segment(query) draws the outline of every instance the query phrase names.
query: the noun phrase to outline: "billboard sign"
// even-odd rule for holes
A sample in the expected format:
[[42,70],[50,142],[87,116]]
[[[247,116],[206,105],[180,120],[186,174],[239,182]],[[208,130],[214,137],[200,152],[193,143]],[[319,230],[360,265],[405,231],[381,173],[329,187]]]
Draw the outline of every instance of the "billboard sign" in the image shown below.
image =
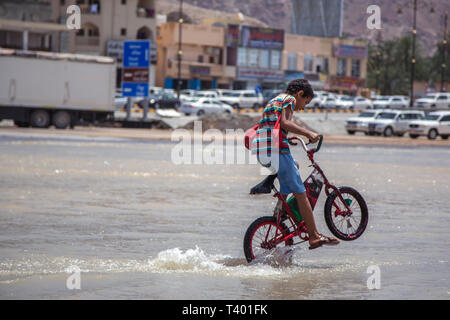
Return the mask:
[[280,82],[284,81],[285,75],[283,71],[279,70],[256,69],[248,68],[238,68],[237,76],[239,80],[258,80],[271,81]]
[[228,25],[226,36],[226,46],[229,47],[238,47],[239,45],[239,25]]
[[344,57],[365,58],[367,55],[367,47],[338,44],[336,46],[336,43],[333,47],[333,52],[334,56]]
[[284,47],[284,30],[279,29],[263,28],[255,27],[243,26],[241,30],[241,45],[244,47],[256,48],[269,49],[275,49],[282,50]]

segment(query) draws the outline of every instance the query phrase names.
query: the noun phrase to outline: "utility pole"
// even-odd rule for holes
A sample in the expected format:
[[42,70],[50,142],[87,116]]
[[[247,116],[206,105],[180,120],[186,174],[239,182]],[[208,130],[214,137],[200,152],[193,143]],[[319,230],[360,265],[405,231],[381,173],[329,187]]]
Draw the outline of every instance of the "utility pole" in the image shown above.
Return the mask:
[[440,91],[443,92],[445,91],[444,85],[445,83],[446,70],[447,48],[447,29],[448,11],[445,11],[444,22],[444,31],[442,45],[442,55],[441,74],[441,86]]
[[183,4],[183,0],[180,0],[179,15],[179,21],[178,19],[179,24],[179,28],[178,47],[177,57],[178,61],[178,69],[177,90],[177,99],[181,98],[180,97],[181,83],[182,85],[181,75],[181,71],[182,51],[182,25],[184,21],[183,20],[183,7],[182,9]]
[[411,68],[410,89],[410,107],[413,107],[414,91],[414,84],[415,64],[416,63],[415,56],[415,52],[416,36],[417,32],[416,27],[417,4],[417,0],[414,0],[414,6],[413,10],[414,10],[413,16],[413,20],[412,41],[412,49]]

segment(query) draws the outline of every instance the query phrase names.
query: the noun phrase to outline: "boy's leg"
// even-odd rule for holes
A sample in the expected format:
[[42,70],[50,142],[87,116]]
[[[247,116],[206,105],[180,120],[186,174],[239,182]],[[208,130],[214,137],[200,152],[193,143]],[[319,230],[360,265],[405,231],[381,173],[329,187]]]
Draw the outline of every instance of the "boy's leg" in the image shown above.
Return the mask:
[[308,233],[310,246],[311,245],[319,241],[320,236],[317,230],[313,213],[311,206],[305,192],[299,194],[297,193],[293,193],[296,199],[298,204],[299,210],[305,222]]

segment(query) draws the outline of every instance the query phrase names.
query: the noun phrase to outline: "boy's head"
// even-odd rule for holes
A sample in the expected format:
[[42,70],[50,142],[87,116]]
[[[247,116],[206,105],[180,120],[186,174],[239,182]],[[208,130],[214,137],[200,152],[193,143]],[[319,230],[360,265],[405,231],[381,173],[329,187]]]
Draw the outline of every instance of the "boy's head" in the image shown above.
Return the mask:
[[311,101],[314,96],[314,92],[311,86],[307,80],[303,79],[296,79],[289,82],[286,91],[286,93],[295,97],[296,101],[296,110],[303,110],[307,104]]

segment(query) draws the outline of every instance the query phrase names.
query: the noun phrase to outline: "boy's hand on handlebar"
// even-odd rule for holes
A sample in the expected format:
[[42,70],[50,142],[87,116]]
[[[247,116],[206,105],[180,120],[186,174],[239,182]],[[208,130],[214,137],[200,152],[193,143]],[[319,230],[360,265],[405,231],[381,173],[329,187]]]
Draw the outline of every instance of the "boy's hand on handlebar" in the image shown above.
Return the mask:
[[311,143],[315,143],[319,141],[320,139],[320,135],[312,132],[311,133],[308,137],[308,138],[310,142]]

